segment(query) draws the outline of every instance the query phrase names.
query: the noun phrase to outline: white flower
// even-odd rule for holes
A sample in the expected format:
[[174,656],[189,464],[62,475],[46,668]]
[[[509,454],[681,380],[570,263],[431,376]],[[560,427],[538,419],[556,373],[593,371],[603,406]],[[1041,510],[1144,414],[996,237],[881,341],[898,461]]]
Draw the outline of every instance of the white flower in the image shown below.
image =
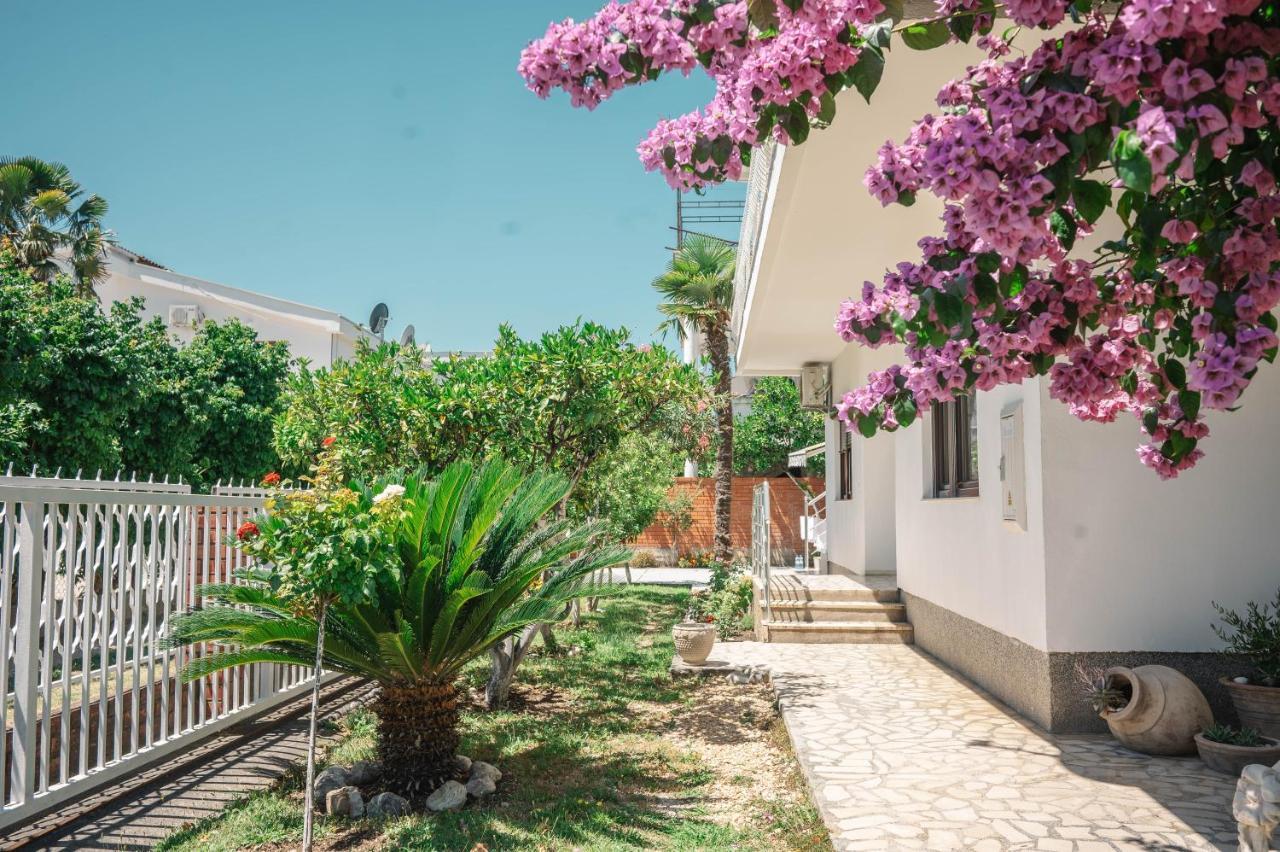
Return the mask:
[[396,499],[402,497],[405,493],[405,488],[397,484],[390,484],[384,488],[384,490],[373,498],[373,505],[379,505],[387,501]]

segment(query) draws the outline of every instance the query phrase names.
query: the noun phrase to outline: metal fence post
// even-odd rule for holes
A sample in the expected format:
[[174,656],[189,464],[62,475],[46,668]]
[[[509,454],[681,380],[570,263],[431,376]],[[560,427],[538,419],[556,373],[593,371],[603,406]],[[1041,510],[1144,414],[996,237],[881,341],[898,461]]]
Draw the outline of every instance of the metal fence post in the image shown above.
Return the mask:
[[44,560],[43,504],[23,501],[18,529],[19,550],[18,605],[14,654],[14,718],[12,776],[13,804],[20,805],[29,802],[35,793],[37,777],[36,772],[37,691],[40,666],[40,609]]

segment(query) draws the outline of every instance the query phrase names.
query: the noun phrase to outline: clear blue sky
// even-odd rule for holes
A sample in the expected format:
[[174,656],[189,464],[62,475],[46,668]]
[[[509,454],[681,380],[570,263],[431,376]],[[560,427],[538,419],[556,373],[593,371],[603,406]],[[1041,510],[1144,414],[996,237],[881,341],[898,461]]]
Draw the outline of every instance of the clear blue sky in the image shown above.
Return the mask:
[[[390,303],[393,333],[410,321],[435,348],[486,348],[503,320],[531,335],[582,316],[650,337],[658,318],[648,283],[667,259],[675,196],[658,175],[643,172],[633,148],[656,120],[705,104],[712,84],[699,72],[620,93],[593,113],[572,109],[563,95],[540,102],[514,72],[520,49],[552,20],[593,13],[603,0],[380,0],[368,3],[286,0],[203,3],[144,0],[121,2],[5,0],[6,47],[0,54],[0,78],[7,79],[0,153],[62,160],[82,184],[110,201],[108,223],[123,244],[180,272],[333,309],[361,322],[378,299]],[[741,186],[722,191],[740,198]]]

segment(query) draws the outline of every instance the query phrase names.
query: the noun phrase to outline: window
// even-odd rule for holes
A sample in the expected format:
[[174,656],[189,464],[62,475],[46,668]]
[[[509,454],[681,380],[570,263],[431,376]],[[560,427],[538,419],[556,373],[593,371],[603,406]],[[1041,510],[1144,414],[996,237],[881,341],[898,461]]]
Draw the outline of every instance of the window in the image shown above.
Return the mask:
[[976,397],[972,392],[965,396],[932,405],[933,496],[940,498],[977,496],[979,492],[976,401]]
[[852,478],[852,433],[841,424],[838,430],[839,434],[839,451],[838,455],[839,485],[838,500],[851,500],[853,495]]

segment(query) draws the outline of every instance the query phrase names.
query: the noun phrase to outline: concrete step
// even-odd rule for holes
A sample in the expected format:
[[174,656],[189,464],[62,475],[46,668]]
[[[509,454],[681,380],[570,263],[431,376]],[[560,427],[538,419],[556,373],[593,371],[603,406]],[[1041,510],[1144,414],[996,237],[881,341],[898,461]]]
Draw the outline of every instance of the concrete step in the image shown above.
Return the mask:
[[[875,587],[851,581],[845,578],[805,577],[802,583],[790,578],[783,580],[775,580],[770,583],[770,597],[771,603],[826,601],[897,603],[899,599],[898,589],[893,587]],[[816,582],[820,580],[838,580],[844,582]]]
[[913,640],[913,630],[910,624],[886,622],[858,622],[836,621],[810,622],[782,622],[770,621],[762,625],[766,636],[764,641],[780,643],[884,644],[911,644]]
[[899,623],[907,621],[905,607],[902,603],[884,603],[877,601],[839,600],[789,601],[774,600],[771,606],[771,617],[773,621],[787,623],[836,622],[852,622],[877,623],[884,622]]

